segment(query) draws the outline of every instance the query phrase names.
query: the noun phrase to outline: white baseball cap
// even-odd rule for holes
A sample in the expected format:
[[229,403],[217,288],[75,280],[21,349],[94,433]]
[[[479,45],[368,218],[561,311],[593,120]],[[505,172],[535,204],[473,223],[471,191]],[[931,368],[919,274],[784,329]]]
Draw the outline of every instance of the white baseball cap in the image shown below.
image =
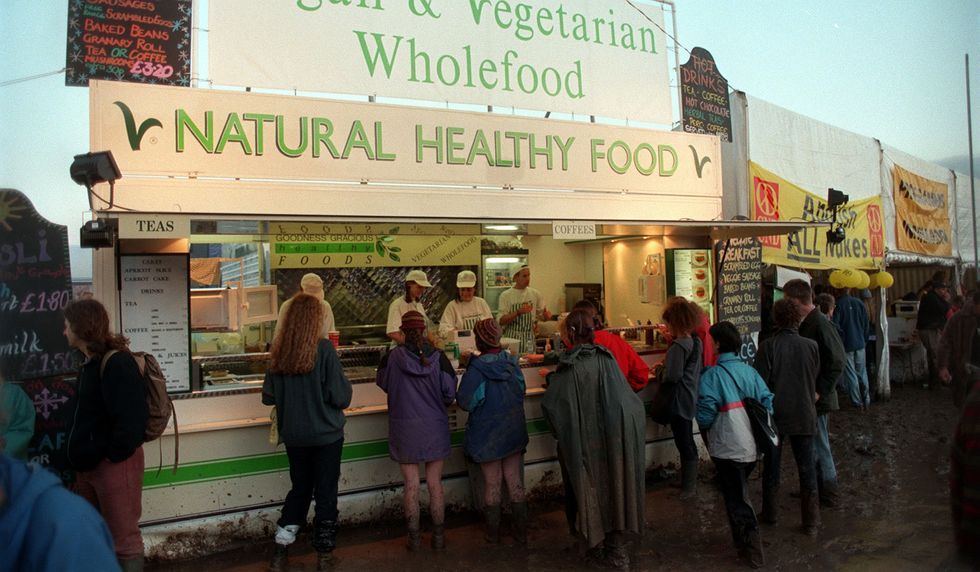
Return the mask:
[[469,270],[465,270],[460,272],[457,276],[456,286],[460,288],[470,288],[475,287],[477,281],[477,277],[475,273]]
[[405,282],[414,282],[424,287],[431,287],[431,285],[427,278],[425,272],[418,270],[411,270],[405,277]]
[[512,277],[519,273],[522,269],[528,268],[528,264],[515,263],[510,268],[510,272]]
[[323,287],[323,282],[322,278],[318,275],[314,273],[306,273],[302,278],[300,283],[302,287],[306,286]]

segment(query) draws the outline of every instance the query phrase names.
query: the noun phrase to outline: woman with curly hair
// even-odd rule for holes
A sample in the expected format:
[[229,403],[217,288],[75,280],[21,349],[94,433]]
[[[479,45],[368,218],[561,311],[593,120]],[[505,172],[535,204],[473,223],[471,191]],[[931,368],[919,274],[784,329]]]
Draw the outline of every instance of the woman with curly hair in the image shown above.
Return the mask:
[[450,440],[447,407],[455,400],[457,383],[455,370],[444,353],[431,345],[426,337],[426,323],[423,314],[413,310],[401,315],[401,344],[383,357],[377,372],[376,383],[387,395],[389,427],[389,450],[391,458],[399,463],[404,483],[403,507],[408,525],[408,550],[413,551],[420,549],[420,526],[419,503],[420,483],[419,464],[424,462],[433,528],[431,543],[433,548],[439,550],[445,548],[444,525],[444,499],[441,479],[444,460],[450,453]]
[[345,417],[343,411],[351,403],[352,387],[344,374],[333,344],[322,336],[323,306],[318,298],[301,292],[291,299],[290,313],[286,314],[281,332],[275,337],[262,392],[262,403],[276,406],[276,419],[280,440],[286,447],[292,488],[286,496],[275,537],[276,550],[270,569],[281,569],[286,565],[287,547],[294,542],[298,531],[306,521],[311,499],[315,499],[314,533],[312,543],[318,554],[318,569],[324,569],[330,563],[330,554],[336,545],[338,512],[337,499],[341,456],[344,440]]
[[703,346],[699,336],[693,335],[700,321],[699,309],[682,297],[669,298],[661,316],[669,329],[672,339],[664,360],[664,383],[677,383],[673,404],[671,408],[671,427],[673,438],[681,460],[681,499],[688,499],[696,496],[698,464],[698,452],[693,435],[693,420],[696,416],[696,407],[702,363]]

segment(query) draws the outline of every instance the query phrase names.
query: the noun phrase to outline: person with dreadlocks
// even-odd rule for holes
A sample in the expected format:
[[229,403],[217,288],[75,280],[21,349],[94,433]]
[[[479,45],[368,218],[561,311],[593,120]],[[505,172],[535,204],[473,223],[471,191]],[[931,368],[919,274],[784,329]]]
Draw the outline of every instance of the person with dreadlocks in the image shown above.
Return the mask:
[[433,549],[440,550],[445,547],[444,526],[444,500],[441,480],[444,460],[450,453],[450,440],[447,407],[455,400],[457,383],[455,370],[444,353],[431,345],[426,337],[426,325],[424,315],[413,310],[402,315],[400,328],[402,340],[397,347],[383,357],[377,372],[376,383],[387,395],[389,426],[389,450],[391,458],[399,463],[404,483],[403,505],[408,527],[408,550],[413,551],[420,549],[420,528],[419,499],[420,485],[419,464],[424,462],[433,528],[431,541]]

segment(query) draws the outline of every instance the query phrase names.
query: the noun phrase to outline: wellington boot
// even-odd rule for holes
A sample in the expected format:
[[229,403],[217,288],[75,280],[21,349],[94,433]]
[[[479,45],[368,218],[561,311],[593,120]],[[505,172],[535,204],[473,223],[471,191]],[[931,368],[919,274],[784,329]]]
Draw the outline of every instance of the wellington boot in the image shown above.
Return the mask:
[[433,525],[433,528],[431,540],[431,545],[434,550],[444,550],[446,545],[445,536],[444,525],[441,524],[437,525]]
[[816,491],[801,491],[801,507],[803,526],[803,532],[809,536],[813,537],[817,536],[819,527],[821,523],[819,503],[819,499]]
[[778,523],[779,512],[778,501],[778,488],[768,489],[764,487],[763,492],[763,498],[762,511],[759,519],[766,524],[774,525]]
[[750,530],[745,532],[745,544],[739,554],[747,564],[755,570],[765,565],[765,560],[763,546],[759,531],[757,530]]
[[679,497],[685,500],[695,498],[697,493],[698,465],[698,460],[692,461],[683,461],[681,465],[681,492]]
[[484,507],[484,514],[486,529],[484,538],[489,543],[494,544],[498,544],[500,540],[501,507],[499,505],[488,505]]
[[268,570],[271,572],[281,572],[287,570],[288,566],[288,547],[280,544],[275,544],[275,551],[270,561]]
[[325,572],[334,569],[334,565],[336,561],[332,552],[319,552],[317,555],[317,566],[316,570],[319,572]]
[[414,552],[419,551],[421,544],[421,535],[419,529],[410,529],[408,530],[406,546],[409,551]]
[[522,502],[516,502],[512,503],[513,522],[513,528],[512,535],[515,541],[522,545],[526,545],[528,541],[528,506],[526,501]]
[[144,557],[141,555],[128,558],[118,558],[118,562],[123,572],[142,572],[144,568]]
[[839,506],[840,498],[838,486],[836,482],[832,481],[820,481],[818,484],[820,506],[831,508],[835,508]]
[[338,529],[338,525],[336,521],[324,520],[315,523],[314,532],[312,543],[315,550],[320,553],[329,553],[333,551],[336,546],[336,541]]

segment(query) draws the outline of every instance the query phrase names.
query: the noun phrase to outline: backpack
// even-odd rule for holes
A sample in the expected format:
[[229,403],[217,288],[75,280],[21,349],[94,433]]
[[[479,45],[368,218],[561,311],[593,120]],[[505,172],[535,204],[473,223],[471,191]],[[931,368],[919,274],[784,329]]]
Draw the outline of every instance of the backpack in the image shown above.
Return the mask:
[[[158,362],[153,355],[145,352],[130,352],[137,365],[144,383],[148,410],[148,417],[143,440],[149,442],[156,440],[164,433],[172,415],[174,420],[174,432],[175,444],[173,472],[176,473],[178,463],[179,443],[179,435],[175,409],[166,387],[166,378]],[[110,350],[102,358],[100,370],[100,376],[104,375],[105,368],[108,361],[119,350]],[[162,443],[160,449],[160,467],[162,467]]]

